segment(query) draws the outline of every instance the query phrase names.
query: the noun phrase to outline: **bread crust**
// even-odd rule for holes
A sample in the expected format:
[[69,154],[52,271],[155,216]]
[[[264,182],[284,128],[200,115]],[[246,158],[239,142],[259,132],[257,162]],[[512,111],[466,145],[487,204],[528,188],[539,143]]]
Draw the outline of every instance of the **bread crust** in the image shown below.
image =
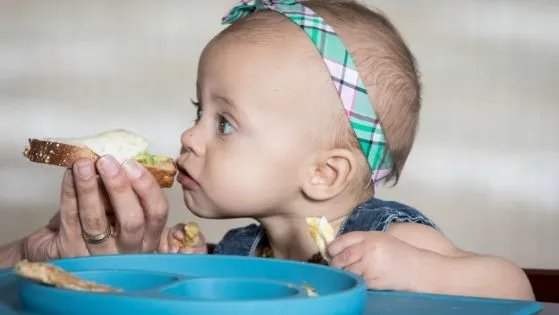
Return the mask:
[[[95,162],[101,157],[93,151],[85,147],[67,144],[54,141],[35,139],[30,138],[29,140],[29,146],[25,148],[23,155],[29,160],[33,162],[71,168],[78,159],[87,158]],[[177,171],[172,159],[170,158],[166,162],[149,165],[141,163],[155,178],[161,188],[168,188],[172,187]]]

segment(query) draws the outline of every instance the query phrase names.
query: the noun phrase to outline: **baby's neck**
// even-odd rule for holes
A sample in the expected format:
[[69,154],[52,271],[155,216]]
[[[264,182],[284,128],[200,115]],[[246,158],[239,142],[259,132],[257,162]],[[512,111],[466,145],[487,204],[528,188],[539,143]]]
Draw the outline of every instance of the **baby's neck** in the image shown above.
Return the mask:
[[336,235],[342,224],[360,202],[348,202],[346,205],[340,204],[335,205],[329,209],[322,207],[321,211],[310,211],[305,207],[306,212],[302,209],[293,209],[290,215],[277,215],[257,219],[265,229],[269,247],[272,251],[273,257],[283,259],[302,261],[307,261],[318,252],[317,246],[313,239],[310,235],[306,221],[306,216],[325,216],[328,221],[332,226]]
[[309,234],[304,218],[288,217],[270,217],[265,219],[259,220],[266,232],[267,244],[270,248],[274,258],[302,261],[306,261],[317,252],[316,246]]

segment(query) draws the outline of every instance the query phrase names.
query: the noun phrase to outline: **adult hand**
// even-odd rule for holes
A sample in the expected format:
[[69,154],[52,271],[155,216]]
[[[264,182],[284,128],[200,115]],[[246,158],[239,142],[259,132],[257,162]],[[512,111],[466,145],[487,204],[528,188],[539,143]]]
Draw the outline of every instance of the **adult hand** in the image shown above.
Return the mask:
[[[42,261],[68,257],[107,254],[153,252],[157,250],[168,215],[168,204],[165,196],[154,177],[136,161],[127,161],[122,166],[112,157],[104,156],[94,165],[89,159],[81,159],[76,162],[71,170],[66,171],[62,184],[59,212],[52,218],[47,226],[37,231],[25,239],[23,246],[23,257],[31,261]],[[99,177],[95,176],[97,167]]]

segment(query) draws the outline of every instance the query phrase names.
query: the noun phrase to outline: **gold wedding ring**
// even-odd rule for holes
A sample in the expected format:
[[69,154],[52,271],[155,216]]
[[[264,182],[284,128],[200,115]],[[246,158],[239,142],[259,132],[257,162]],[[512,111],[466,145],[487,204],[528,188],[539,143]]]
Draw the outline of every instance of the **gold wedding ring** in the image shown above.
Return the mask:
[[91,235],[85,232],[82,232],[82,236],[86,243],[94,245],[96,245],[100,244],[104,242],[111,237],[112,231],[111,227],[112,226],[108,225],[106,230],[102,234],[96,235]]

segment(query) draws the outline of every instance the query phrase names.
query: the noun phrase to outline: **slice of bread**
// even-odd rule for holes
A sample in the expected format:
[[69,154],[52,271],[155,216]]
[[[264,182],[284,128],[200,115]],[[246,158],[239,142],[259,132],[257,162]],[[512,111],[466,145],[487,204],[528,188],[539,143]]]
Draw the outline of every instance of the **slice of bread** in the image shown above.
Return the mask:
[[[146,152],[144,147],[125,143],[118,143],[114,141],[126,142],[127,137],[117,139],[103,138],[106,135],[121,131],[116,131],[103,133],[92,137],[71,139],[66,140],[62,139],[29,139],[29,144],[24,150],[23,155],[31,161],[37,163],[54,165],[67,168],[71,168],[76,161],[81,158],[88,158],[95,162],[104,154],[110,154],[114,152],[120,162],[124,162],[125,159],[134,159],[141,164],[154,176],[161,188],[168,188],[172,187],[177,170],[172,158],[152,155]],[[88,147],[88,140],[95,139],[97,144],[102,140],[101,142],[111,142],[109,146],[105,143],[101,146],[97,145],[97,150]],[[119,148],[128,146],[127,149],[119,152],[114,151],[114,146]],[[109,149],[105,148],[112,148],[113,152]]]
[[38,282],[43,284],[66,289],[78,291],[95,292],[102,292],[106,293],[113,292],[121,292],[121,289],[106,286],[83,280],[71,273],[65,271],[60,268],[51,265],[47,263],[34,262],[30,262],[26,260],[22,260],[14,266],[14,270],[15,274],[21,277]]

